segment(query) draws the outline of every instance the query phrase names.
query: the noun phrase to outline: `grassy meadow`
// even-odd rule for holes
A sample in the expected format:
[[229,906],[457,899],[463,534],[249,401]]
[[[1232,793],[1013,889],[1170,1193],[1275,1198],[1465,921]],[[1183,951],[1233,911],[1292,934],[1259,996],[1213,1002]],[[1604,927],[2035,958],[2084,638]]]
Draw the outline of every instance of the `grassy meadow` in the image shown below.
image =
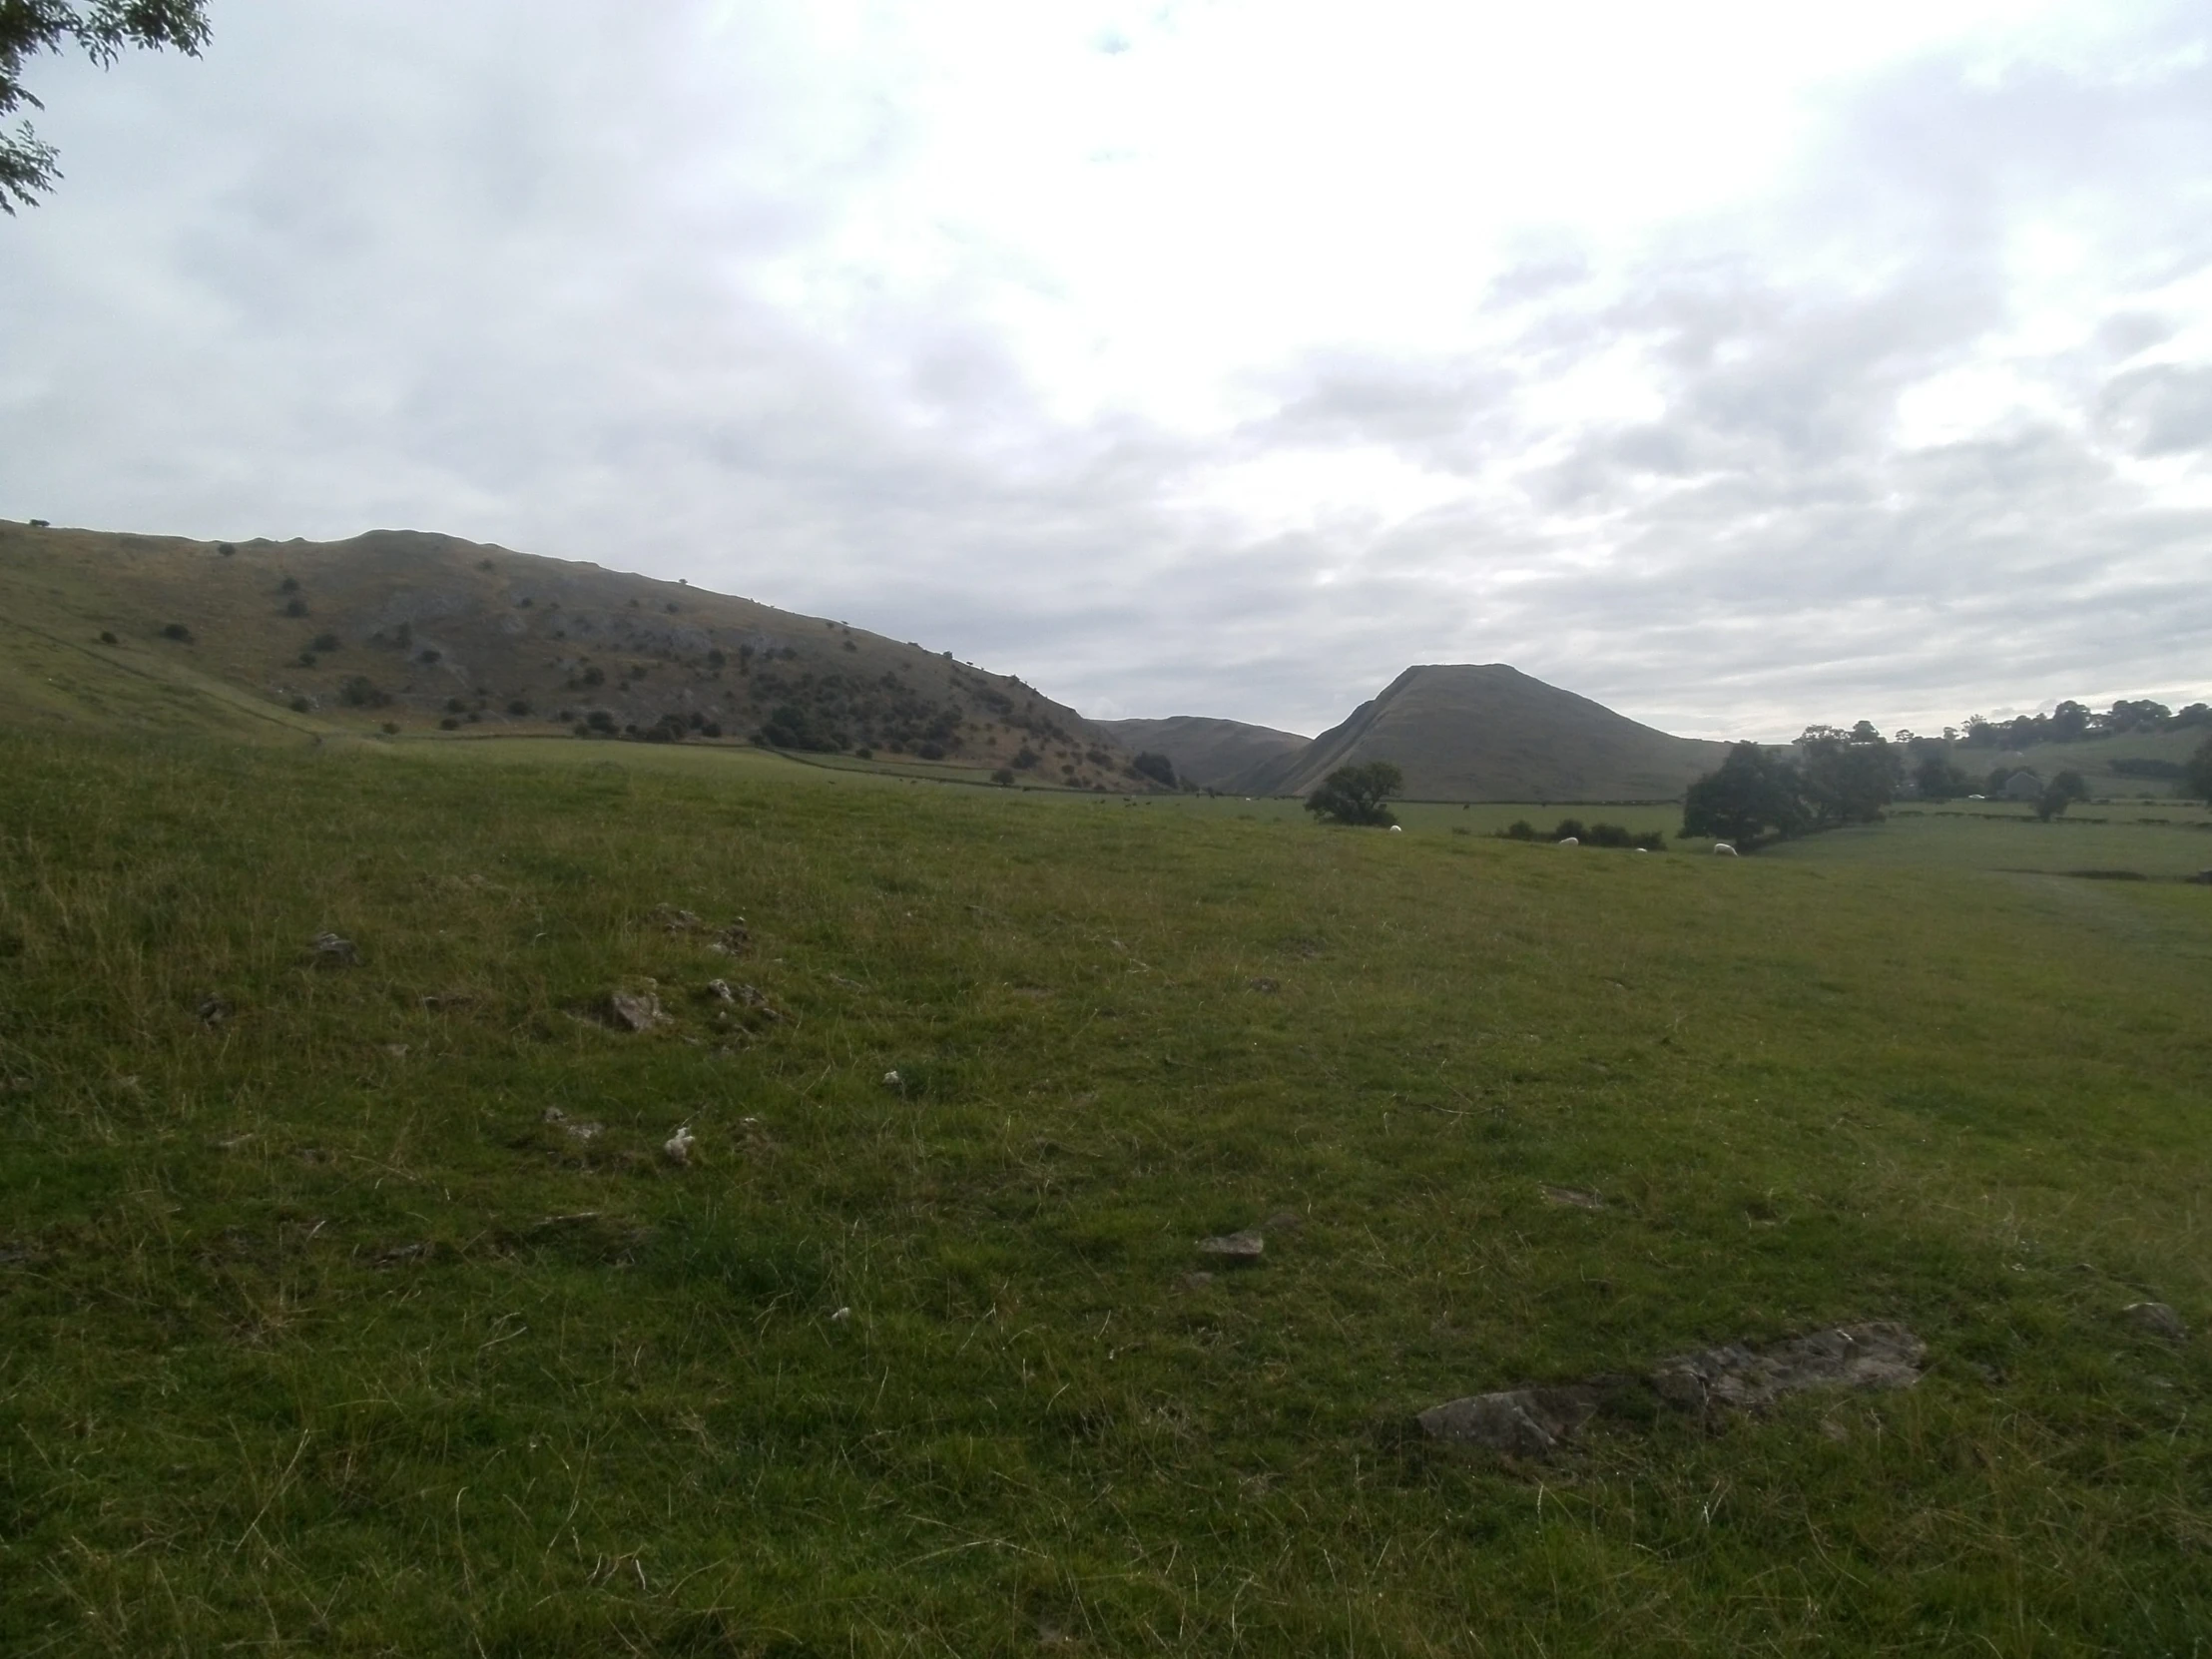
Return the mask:
[[[1741,860],[1516,844],[1485,833],[1525,809],[1415,809],[1406,834],[1325,830],[1266,803],[1109,802],[913,783],[678,748],[365,743],[317,750],[0,734],[0,1650],[12,1654],[2200,1654],[2212,1639],[2212,887],[2020,873],[2099,862],[2168,875],[2212,863],[2212,834],[2168,826],[2041,827],[1930,814]],[[1921,1385],[1886,1395],[1803,1394],[1711,1433],[1682,1418],[1610,1423],[1542,1462],[1419,1440],[1410,1413],[1450,1397],[1868,1319],[1904,1320],[1931,1348]],[[1238,1270],[1196,1253],[1195,1240],[1262,1224],[1266,1256]],[[607,1022],[611,991],[656,994],[669,1020],[643,1033]],[[2121,1316],[2144,1299],[2172,1304],[2194,1335],[2169,1343]],[[1550,808],[1646,829],[1669,814]],[[310,953],[326,929],[357,947],[350,965]],[[742,915],[742,953],[709,948]]]

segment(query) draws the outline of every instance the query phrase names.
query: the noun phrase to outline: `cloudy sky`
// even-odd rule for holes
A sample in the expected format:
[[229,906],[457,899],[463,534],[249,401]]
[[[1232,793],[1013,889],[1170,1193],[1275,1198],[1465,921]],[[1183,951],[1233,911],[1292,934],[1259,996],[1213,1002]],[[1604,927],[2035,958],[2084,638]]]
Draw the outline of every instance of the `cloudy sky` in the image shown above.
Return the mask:
[[0,225],[0,516],[205,537],[341,537],[370,527],[422,527],[719,588],[956,651],[1105,717],[1203,712],[1317,732],[1412,662],[1504,661],[1686,735],[1787,737],[1814,719],[1931,727],[2074,696],[2212,696],[2212,6],[1991,0],[1857,0],[1850,6],[1248,0],[215,0],[205,60],[42,61],[27,78],[67,178],[48,203]]

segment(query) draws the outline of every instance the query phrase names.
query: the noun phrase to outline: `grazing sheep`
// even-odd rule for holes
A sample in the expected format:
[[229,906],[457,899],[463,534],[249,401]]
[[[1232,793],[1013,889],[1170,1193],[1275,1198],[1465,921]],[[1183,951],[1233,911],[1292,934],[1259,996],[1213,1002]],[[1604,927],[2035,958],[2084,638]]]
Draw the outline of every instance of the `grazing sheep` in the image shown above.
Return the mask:
[[1739,855],[1738,850],[1734,845],[1726,841],[1716,841],[1712,849],[1715,854],[1734,857]]
[[1402,827],[1397,825],[1392,825],[1389,827],[1390,832],[1402,832]]
[[1559,839],[1555,844],[1562,846],[1579,846],[1579,837],[1570,835]]

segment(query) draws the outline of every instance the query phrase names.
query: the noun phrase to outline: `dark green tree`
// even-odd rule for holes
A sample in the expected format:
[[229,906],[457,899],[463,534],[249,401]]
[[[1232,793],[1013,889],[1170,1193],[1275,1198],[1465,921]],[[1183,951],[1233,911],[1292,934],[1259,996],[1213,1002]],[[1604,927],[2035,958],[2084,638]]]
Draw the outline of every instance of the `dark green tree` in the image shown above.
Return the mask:
[[1132,764],[1135,771],[1145,777],[1169,789],[1177,788],[1177,777],[1171,759],[1162,753],[1146,752],[1135,756]]
[[1397,766],[1384,760],[1360,766],[1341,768],[1331,773],[1306,801],[1306,809],[1322,820],[1349,825],[1388,827],[1397,822],[1385,805],[1386,798],[1402,788],[1402,773]]
[[[12,114],[18,107],[45,108],[22,84],[21,73],[26,60],[43,53],[62,51],[72,42],[103,68],[111,66],[126,47],[173,48],[196,58],[210,37],[204,0],[0,0],[0,118]],[[0,212],[13,216],[17,206],[30,207],[59,180],[56,150],[40,141],[26,121],[11,131],[0,131]]]
[[1745,849],[1768,830],[1783,837],[1797,833],[1810,826],[1810,817],[1802,798],[1802,784],[1795,766],[1776,758],[1756,742],[1732,745],[1720,769],[1697,780],[1685,794],[1683,835],[1708,835],[1728,840]]
[[2066,770],[2055,775],[2036,800],[2035,811],[2038,819],[2046,822],[2054,817],[2063,815],[2069,805],[2089,799],[2089,793],[2082,775],[2076,771]]
[[1951,800],[1972,793],[1973,781],[1940,753],[1926,755],[1917,763],[1912,776],[1921,799],[1936,801]]
[[2187,763],[2180,789],[2186,796],[2212,804],[2212,737],[2208,739],[2195,750]]
[[1848,732],[1829,727],[1810,727],[1797,742],[1802,798],[1820,826],[1876,822],[1894,798],[1900,768],[1894,750],[1870,722],[1862,721]]

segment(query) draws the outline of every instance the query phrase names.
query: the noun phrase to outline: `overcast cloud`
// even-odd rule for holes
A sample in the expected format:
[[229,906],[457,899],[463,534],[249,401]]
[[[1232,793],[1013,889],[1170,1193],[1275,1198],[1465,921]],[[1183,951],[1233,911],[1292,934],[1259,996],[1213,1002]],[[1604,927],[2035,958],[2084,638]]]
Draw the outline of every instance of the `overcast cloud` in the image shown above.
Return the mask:
[[49,203],[0,226],[0,516],[209,537],[342,537],[370,527],[422,527],[720,588],[956,651],[1104,717],[1203,712],[1318,732],[1412,662],[1503,661],[1686,735],[1786,737],[1815,719],[1930,727],[2069,696],[2212,697],[2212,22],[2206,7],[1935,0],[1838,8],[1220,3],[1167,4],[215,0],[208,57],[34,66],[67,179]]

